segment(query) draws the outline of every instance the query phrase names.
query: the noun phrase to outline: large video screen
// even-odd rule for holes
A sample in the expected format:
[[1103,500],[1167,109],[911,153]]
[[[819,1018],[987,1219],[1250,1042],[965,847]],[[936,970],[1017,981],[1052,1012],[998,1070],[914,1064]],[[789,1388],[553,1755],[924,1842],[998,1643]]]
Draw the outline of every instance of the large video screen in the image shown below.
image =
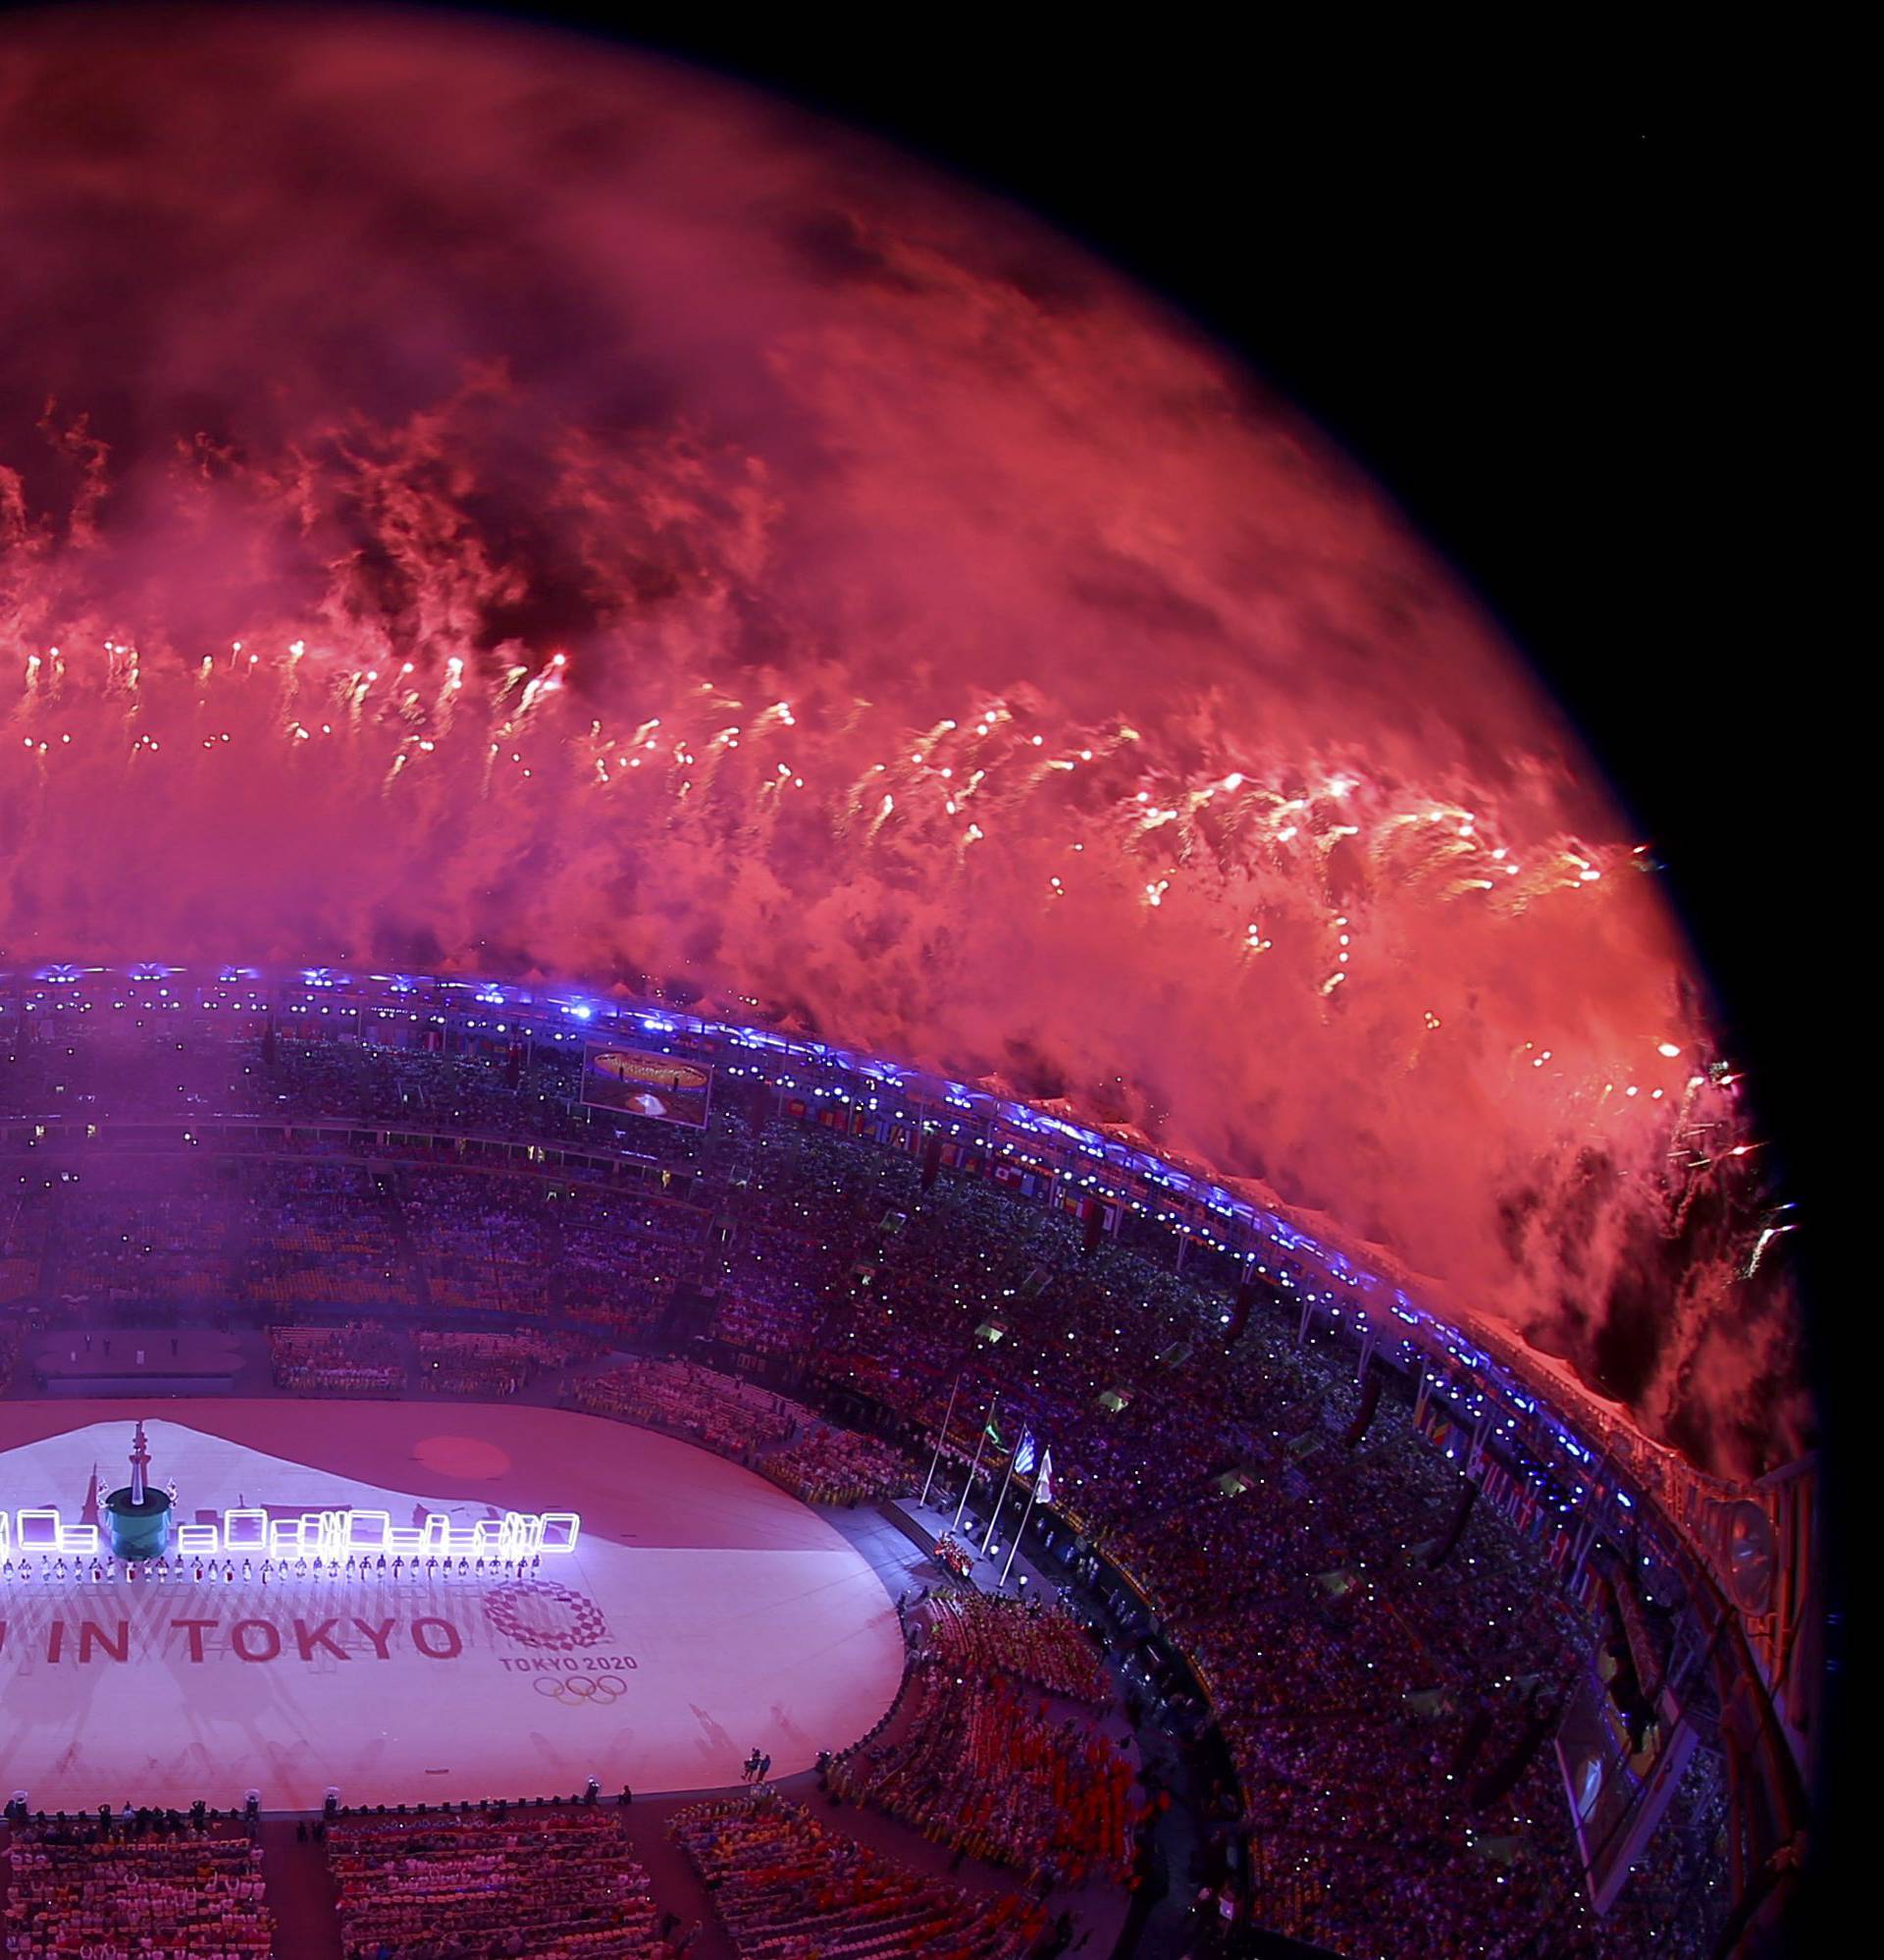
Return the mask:
[[593,1041],[585,1048],[582,1099],[587,1104],[660,1121],[704,1128],[707,1121],[712,1070],[708,1065],[669,1055]]
[[1570,1698],[1554,1744],[1592,1899],[1597,1913],[1606,1913],[1619,1895],[1675,1791],[1697,1741],[1693,1722],[1674,1714],[1672,1732],[1665,1732],[1673,1698],[1664,1697],[1664,1720],[1651,1727],[1641,1752],[1632,1753],[1630,1739],[1614,1704],[1595,1675],[1587,1675]]

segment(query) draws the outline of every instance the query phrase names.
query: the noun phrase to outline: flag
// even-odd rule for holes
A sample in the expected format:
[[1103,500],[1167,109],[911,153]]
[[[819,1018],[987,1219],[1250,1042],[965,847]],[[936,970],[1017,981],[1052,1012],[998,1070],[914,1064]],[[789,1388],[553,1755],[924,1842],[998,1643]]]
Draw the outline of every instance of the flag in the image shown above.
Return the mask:
[[1050,1448],[1043,1453],[1033,1490],[1033,1497],[1036,1502],[1051,1504],[1054,1500],[1051,1485],[1052,1468],[1051,1452]]
[[1022,1476],[1029,1474],[1035,1465],[1038,1454],[1037,1445],[1030,1429],[1023,1428],[1014,1456],[1014,1469]]

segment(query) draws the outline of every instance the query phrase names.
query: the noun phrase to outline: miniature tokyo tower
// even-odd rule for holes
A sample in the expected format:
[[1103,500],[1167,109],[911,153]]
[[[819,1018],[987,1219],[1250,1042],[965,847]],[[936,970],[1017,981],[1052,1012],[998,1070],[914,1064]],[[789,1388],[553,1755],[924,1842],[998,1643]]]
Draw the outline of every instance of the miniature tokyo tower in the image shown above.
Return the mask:
[[107,1495],[102,1505],[109,1521],[109,1537],[113,1555],[125,1561],[143,1563],[165,1557],[169,1549],[172,1501],[164,1492],[151,1490],[148,1477],[150,1457],[142,1420],[136,1421],[130,1457],[131,1479],[128,1485]]

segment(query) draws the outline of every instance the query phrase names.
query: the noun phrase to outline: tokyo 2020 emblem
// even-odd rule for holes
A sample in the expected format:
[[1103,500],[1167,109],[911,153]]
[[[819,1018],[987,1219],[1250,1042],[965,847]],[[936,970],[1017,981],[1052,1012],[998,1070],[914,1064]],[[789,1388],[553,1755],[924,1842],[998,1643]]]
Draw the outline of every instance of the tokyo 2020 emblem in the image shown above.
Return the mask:
[[528,1580],[498,1586],[487,1596],[483,1606],[488,1620],[498,1632],[529,1647],[566,1651],[595,1646],[609,1637],[605,1618],[593,1600],[551,1580]]

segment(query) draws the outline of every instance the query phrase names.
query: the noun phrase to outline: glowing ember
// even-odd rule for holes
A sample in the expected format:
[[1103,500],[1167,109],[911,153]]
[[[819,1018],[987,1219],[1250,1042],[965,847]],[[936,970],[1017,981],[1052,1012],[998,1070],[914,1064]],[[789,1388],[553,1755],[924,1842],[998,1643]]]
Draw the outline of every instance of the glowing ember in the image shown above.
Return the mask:
[[403,20],[222,18],[199,47],[169,23],[15,18],[0,62],[0,244],[11,286],[0,366],[0,653],[11,665],[0,749],[0,929],[6,955],[335,958],[687,979],[728,999],[753,996],[864,1043],[1136,1125],[1437,1281],[1435,1302],[1510,1324],[1705,1460],[1742,1467],[1798,1446],[1790,1296],[1757,1168],[1678,930],[1596,772],[1503,646],[1367,488],[1171,322],[1063,243],[782,109],[587,46]]

